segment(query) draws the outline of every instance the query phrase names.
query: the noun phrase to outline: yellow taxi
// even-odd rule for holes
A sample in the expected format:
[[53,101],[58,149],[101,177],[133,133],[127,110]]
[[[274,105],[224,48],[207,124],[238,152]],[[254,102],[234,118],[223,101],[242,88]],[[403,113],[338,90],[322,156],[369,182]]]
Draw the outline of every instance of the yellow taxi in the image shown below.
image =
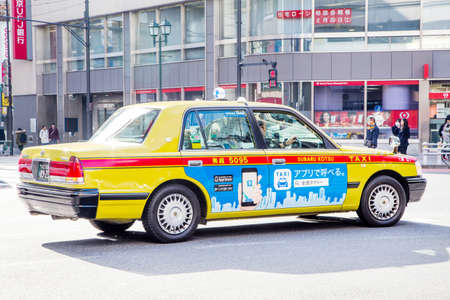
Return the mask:
[[21,182],[18,186],[19,196],[26,204],[31,214],[46,214],[55,218],[88,219],[94,227],[107,233],[120,234],[126,230],[137,220],[141,220],[150,238],[160,242],[182,241],[192,236],[199,223],[216,220],[284,215],[314,215],[333,212],[356,211],[362,222],[369,226],[392,226],[400,220],[408,203],[419,201],[425,190],[426,180],[421,177],[421,167],[418,161],[413,157],[375,150],[341,147],[297,111],[285,106],[241,101],[160,102],[127,106],[116,111],[87,142],[24,148],[19,163]]

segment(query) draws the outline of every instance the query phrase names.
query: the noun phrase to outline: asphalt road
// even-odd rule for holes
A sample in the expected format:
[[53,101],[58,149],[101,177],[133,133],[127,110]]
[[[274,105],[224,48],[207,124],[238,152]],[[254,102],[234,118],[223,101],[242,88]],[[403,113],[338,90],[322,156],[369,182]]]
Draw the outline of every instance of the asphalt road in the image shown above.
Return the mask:
[[192,240],[183,243],[164,245],[148,242],[140,223],[135,224],[124,237],[117,239],[102,236],[85,221],[54,221],[45,216],[30,216],[17,198],[14,186],[17,182],[15,160],[0,158],[0,299],[275,299],[450,299],[450,171],[434,171],[425,175],[429,183],[424,199],[408,206],[403,219],[398,225],[390,228],[367,228],[360,225],[354,213],[328,215],[315,222],[292,217],[216,222],[200,227]]

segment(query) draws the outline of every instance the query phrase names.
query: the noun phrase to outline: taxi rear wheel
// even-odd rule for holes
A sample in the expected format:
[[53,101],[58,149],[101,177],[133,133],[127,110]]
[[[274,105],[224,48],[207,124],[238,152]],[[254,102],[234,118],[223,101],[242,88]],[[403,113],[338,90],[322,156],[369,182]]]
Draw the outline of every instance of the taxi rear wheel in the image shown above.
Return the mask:
[[128,229],[133,225],[134,221],[123,223],[114,223],[105,221],[95,220],[89,220],[90,223],[97,229],[106,233],[111,234],[120,234],[124,232]]
[[368,226],[377,227],[382,227],[395,225],[401,218],[404,212],[406,205],[406,194],[404,189],[400,183],[395,179],[391,177],[382,175],[369,182],[364,190],[357,213],[362,222]]
[[192,236],[196,229],[200,220],[200,207],[198,199],[194,192],[185,186],[177,184],[173,184],[162,188],[149,201],[143,214],[142,219],[143,225],[147,233],[152,240],[163,243],[177,242],[185,240]]

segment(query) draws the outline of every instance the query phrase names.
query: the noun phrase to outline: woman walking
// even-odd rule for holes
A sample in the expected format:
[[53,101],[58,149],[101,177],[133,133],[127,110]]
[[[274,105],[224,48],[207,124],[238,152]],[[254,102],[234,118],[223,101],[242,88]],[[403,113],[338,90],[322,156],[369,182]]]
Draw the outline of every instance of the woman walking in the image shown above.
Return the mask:
[[368,125],[367,129],[365,145],[370,148],[377,148],[377,143],[379,135],[379,129],[373,116],[368,117]]
[[400,130],[398,136],[400,141],[400,145],[399,146],[398,151],[403,154],[407,154],[407,149],[409,144],[410,132],[410,128],[409,128],[407,119],[402,119],[400,122]]

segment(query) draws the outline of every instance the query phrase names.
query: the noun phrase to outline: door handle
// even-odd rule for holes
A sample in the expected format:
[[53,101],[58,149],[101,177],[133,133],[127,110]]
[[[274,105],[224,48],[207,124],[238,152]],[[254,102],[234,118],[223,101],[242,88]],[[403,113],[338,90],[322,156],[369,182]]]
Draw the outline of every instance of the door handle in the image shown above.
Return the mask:
[[284,158],[281,158],[277,159],[272,159],[272,164],[275,165],[283,165],[287,162],[286,161]]
[[188,166],[193,167],[201,167],[203,165],[203,161],[201,160],[189,160],[188,162]]

